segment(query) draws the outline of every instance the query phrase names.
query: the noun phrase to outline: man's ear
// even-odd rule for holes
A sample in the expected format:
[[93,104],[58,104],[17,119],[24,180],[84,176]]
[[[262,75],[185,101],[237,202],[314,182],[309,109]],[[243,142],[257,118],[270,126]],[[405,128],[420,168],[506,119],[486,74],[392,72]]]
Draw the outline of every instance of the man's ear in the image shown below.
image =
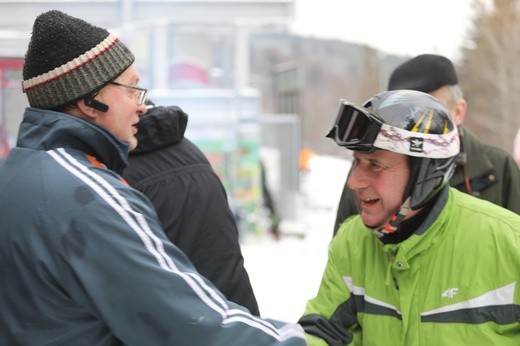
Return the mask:
[[458,126],[462,125],[463,122],[465,118],[467,111],[467,102],[462,98],[457,101],[457,102],[456,106],[450,112],[456,125]]

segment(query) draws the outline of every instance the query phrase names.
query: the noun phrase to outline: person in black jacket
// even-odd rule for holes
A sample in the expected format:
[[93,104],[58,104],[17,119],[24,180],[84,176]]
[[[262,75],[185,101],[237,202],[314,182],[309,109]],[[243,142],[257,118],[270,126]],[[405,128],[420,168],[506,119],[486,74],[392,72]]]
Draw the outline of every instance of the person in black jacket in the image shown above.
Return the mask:
[[187,114],[176,106],[158,106],[150,109],[146,115],[140,117],[137,136],[138,146],[130,153],[128,166],[122,174],[129,184],[146,195],[153,203],[168,238],[184,252],[202,275],[209,279],[229,300],[248,308],[252,314],[259,315],[259,309],[244,262],[239,243],[239,235],[233,214],[229,207],[226,192],[220,180],[199,148],[184,136],[188,118]]

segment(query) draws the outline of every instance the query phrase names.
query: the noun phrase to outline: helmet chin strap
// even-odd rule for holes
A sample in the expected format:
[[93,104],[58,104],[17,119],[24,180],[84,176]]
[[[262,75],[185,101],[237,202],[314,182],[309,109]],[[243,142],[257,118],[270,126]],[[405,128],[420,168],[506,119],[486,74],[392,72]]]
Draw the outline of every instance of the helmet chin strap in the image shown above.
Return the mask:
[[394,233],[398,228],[401,222],[406,216],[410,210],[410,203],[411,197],[409,196],[404,202],[401,206],[398,212],[393,215],[390,220],[384,227],[377,229],[372,229],[375,235],[380,238],[387,234]]

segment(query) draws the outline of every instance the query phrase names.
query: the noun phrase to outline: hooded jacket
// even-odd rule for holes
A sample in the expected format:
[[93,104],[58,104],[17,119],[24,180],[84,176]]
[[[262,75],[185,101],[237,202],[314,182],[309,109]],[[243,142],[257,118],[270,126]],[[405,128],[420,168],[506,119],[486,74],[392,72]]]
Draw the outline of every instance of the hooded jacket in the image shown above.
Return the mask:
[[390,345],[430,346],[455,345],[520,345],[520,216],[493,204],[446,187],[442,192],[428,215],[409,238],[397,244],[384,244],[364,225],[359,214],[344,221],[330,246],[328,260],[317,296],[308,302],[304,315],[299,321],[307,332],[309,345]]
[[166,238],[152,205],[144,195],[127,185],[116,172],[125,166],[127,147],[105,130],[79,118],[61,113],[28,108],[20,128],[18,142],[0,168],[0,345],[305,345],[300,327],[276,321],[264,320],[249,314],[246,309],[227,300],[211,282],[200,276],[186,256]]
[[184,136],[187,125],[188,117],[178,106],[152,108],[146,115],[140,117],[137,137],[138,147],[130,153],[129,164],[123,175],[130,185],[145,194],[153,203],[168,238],[183,251],[193,263],[199,272],[215,284],[228,299],[249,309],[252,314],[259,315],[259,311],[248,274],[244,267],[244,262],[239,243],[239,235],[234,217],[229,207],[226,193],[221,182],[203,153]]

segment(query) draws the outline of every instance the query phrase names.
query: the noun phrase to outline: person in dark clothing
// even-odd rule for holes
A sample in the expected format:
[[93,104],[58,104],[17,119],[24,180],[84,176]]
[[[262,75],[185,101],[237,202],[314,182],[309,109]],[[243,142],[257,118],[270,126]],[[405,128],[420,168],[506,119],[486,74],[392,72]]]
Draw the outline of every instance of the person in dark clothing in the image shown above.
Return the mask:
[[268,232],[276,239],[274,240],[279,240],[281,235],[279,227],[280,219],[277,210],[276,205],[273,199],[269,188],[267,183],[267,179],[266,175],[265,166],[260,159],[260,169],[261,183],[263,202],[264,205],[268,214],[269,222],[269,227]]
[[0,166],[0,345],[191,345],[261,345],[306,346],[301,325],[253,316],[246,308],[228,300],[213,283],[199,273],[186,255],[166,237],[154,207],[146,196],[127,184],[120,174],[127,164],[128,152],[137,147],[136,128],[140,116],[148,112],[145,103],[147,90],[139,86],[140,76],[132,53],[117,37],[106,30],[57,10],[51,10],[38,15],[34,22],[24,62],[22,88],[29,102],[19,129],[16,145]]
[[232,213],[229,207],[225,189],[206,157],[199,148],[184,136],[188,120],[187,114],[177,106],[156,106],[139,119],[137,136],[138,146],[129,154],[129,164],[122,174],[131,186],[142,192],[150,199],[156,210],[167,237],[185,253],[200,273],[210,280],[228,299],[249,309],[252,314],[259,315],[259,308],[244,263],[240,247],[238,230]]
[[[460,87],[454,66],[450,60],[443,56],[431,54],[423,54],[409,60],[398,66],[391,75],[388,86],[388,90],[408,89],[425,92],[437,98],[448,108],[459,130],[461,145],[461,151],[457,158],[455,171],[449,182],[451,186],[459,190],[488,201],[520,214],[520,171],[513,158],[502,149],[482,143],[477,137],[466,128],[462,126],[467,110],[467,105]],[[358,213],[358,208],[353,197],[352,191],[345,184],[340,200],[333,232],[335,235],[340,225],[350,216]]]

